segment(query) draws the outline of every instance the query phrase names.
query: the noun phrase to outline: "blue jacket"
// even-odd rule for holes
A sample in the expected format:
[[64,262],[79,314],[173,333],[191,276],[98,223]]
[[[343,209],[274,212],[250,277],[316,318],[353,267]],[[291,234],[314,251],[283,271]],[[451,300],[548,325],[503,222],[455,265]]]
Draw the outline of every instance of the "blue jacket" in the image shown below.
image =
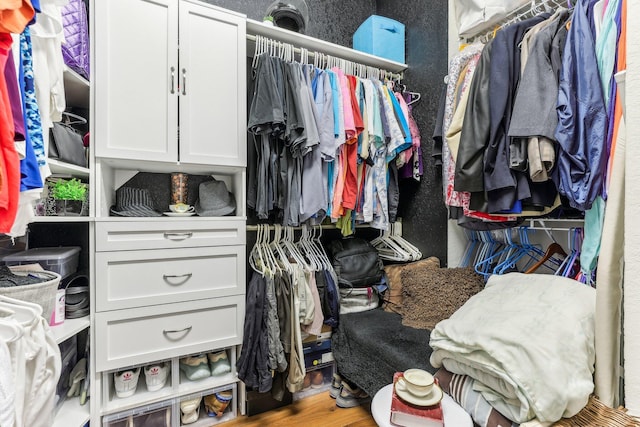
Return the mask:
[[557,167],[553,178],[560,193],[567,197],[572,207],[582,210],[588,210],[597,196],[601,194],[607,161],[606,140],[608,122],[602,87],[599,76],[595,51],[595,43],[587,10],[595,0],[577,0],[570,29],[568,31],[561,68],[557,109],[559,122],[555,134],[558,145]]

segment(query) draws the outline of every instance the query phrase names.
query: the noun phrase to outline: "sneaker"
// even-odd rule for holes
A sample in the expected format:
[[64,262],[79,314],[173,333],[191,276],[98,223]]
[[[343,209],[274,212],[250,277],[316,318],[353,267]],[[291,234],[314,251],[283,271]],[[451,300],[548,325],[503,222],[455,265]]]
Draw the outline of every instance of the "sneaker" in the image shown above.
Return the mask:
[[114,385],[117,397],[122,398],[130,397],[134,394],[136,390],[140,372],[140,367],[136,367],[138,368],[121,371],[114,373]]
[[231,366],[229,361],[225,350],[215,353],[209,353],[208,358],[211,375],[216,376],[222,375],[231,372]]
[[303,383],[303,390],[305,390],[311,387],[311,374],[308,372],[307,372],[304,378]]
[[323,374],[321,370],[317,370],[312,372],[311,373],[311,388],[317,389],[322,387],[324,383],[324,378]]
[[343,381],[341,391],[336,400],[336,406],[343,408],[349,408],[359,406],[363,404],[367,403],[372,399],[363,390],[357,387],[351,387],[347,383]]
[[183,371],[188,380],[194,381],[206,378],[211,375],[208,362],[207,355],[201,353],[201,355],[185,357],[180,359],[179,363],[179,367],[181,371]]
[[204,397],[204,404],[206,412],[209,417],[222,417],[233,396],[232,391],[227,390],[208,395]]
[[184,400],[180,402],[181,418],[181,424],[184,425],[191,424],[195,422],[199,419],[199,414],[202,398],[200,395],[199,397],[191,399]]
[[342,384],[342,379],[340,375],[336,373],[334,373],[332,377],[330,392],[330,397],[334,399],[337,399],[341,392]]
[[148,391],[155,391],[159,390],[165,386],[169,371],[169,364],[166,362],[163,363],[150,365],[144,367],[145,379]]

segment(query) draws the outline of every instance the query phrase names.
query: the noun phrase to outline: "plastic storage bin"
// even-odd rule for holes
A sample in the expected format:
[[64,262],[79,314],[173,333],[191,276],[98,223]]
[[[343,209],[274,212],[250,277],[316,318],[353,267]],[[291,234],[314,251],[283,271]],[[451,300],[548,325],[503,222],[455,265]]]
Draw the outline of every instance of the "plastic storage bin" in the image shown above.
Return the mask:
[[364,21],[353,35],[353,49],[357,50],[401,63],[405,63],[405,25],[392,19],[376,15],[372,15]]
[[308,370],[318,366],[333,362],[334,358],[331,349],[331,339],[326,339],[324,340],[307,342],[303,342],[303,351],[305,363],[305,366]]
[[303,389],[293,394],[293,400],[296,401],[324,392],[330,389],[333,376],[335,369],[335,363],[331,363],[311,368],[307,367]]
[[172,412],[173,408],[173,401],[166,401],[155,404],[146,406],[123,412],[103,417],[102,427],[141,427],[146,426],[169,427],[174,425]]
[[9,255],[4,258],[4,262],[9,266],[29,264],[37,263],[41,265],[43,269],[57,273],[61,276],[61,280],[77,271],[79,254],[81,247],[55,247],[35,248]]

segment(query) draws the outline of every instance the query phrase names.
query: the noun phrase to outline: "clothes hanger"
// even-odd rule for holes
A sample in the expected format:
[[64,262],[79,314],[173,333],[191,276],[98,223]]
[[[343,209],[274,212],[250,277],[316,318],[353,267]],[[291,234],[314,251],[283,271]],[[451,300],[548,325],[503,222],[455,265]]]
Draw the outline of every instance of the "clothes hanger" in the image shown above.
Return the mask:
[[422,254],[420,250],[401,236],[399,230],[400,228],[396,222],[391,225],[391,231],[390,238],[394,241],[403,249],[409,253],[412,261],[416,261],[422,258]]
[[271,244],[272,249],[277,255],[280,264],[288,274],[293,274],[293,267],[289,261],[287,256],[281,246],[282,228],[281,224],[274,224],[274,238]]
[[389,230],[383,230],[378,238],[371,242],[378,252],[380,257],[384,260],[406,262],[411,261],[412,258],[410,254],[399,246],[396,242],[391,239]]
[[556,255],[560,255],[567,258],[567,254],[564,250],[558,243],[554,242],[549,245],[542,258],[535,264],[525,271],[525,274],[530,274],[535,272],[539,268],[544,265]]
[[11,316],[7,317],[0,317],[0,341],[7,343],[15,342],[23,336],[23,328],[15,321],[13,321]]
[[6,309],[17,311],[18,320],[22,322],[24,321],[29,322],[33,321],[33,319],[41,316],[43,311],[41,306],[37,304],[26,301],[16,299],[2,295],[0,295],[0,307],[4,307]]

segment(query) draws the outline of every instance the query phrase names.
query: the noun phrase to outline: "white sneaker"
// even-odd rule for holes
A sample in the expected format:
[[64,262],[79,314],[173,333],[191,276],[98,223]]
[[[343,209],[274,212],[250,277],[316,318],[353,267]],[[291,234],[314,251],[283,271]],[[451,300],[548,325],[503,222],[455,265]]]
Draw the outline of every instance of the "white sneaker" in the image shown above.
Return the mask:
[[165,386],[169,371],[169,364],[166,362],[163,363],[150,365],[144,367],[145,379],[148,391],[155,391],[159,390]]
[[123,371],[119,371],[114,373],[114,384],[117,397],[122,398],[130,397],[134,394],[136,390],[140,372],[140,367]]

